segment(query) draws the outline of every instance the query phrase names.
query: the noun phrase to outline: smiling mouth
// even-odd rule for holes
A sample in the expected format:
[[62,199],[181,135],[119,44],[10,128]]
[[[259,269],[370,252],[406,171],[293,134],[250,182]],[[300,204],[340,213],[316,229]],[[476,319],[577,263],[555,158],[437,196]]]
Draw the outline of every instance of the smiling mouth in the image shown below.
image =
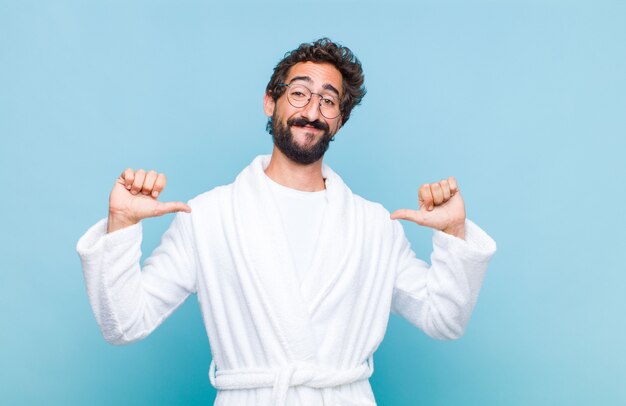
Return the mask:
[[302,118],[294,118],[287,121],[287,123],[290,127],[303,129],[307,133],[312,135],[320,133],[324,133],[328,131],[328,126],[319,120],[310,121],[306,119]]
[[299,128],[311,131],[322,131],[322,130],[314,126],[308,125],[303,125],[305,126],[299,125],[293,125],[293,127]]

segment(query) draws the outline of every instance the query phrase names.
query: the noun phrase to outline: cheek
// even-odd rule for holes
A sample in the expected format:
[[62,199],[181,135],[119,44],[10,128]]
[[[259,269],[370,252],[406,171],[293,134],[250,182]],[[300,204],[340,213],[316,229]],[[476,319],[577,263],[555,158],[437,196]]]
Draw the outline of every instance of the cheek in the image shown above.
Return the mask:
[[277,105],[277,107],[276,112],[277,110],[279,116],[284,118],[286,120],[285,121],[295,116],[298,112],[298,111],[294,109],[291,105],[284,105],[280,104],[282,105]]
[[290,104],[285,96],[279,98],[277,105],[281,110],[282,111],[287,112],[291,112],[300,110],[301,109],[297,109]]

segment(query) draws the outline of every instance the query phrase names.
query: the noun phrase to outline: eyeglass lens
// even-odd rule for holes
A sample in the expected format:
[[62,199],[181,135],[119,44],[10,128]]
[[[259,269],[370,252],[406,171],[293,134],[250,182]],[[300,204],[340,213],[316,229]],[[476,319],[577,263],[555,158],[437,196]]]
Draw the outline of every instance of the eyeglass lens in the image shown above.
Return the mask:
[[[288,100],[294,107],[299,108],[306,106],[312,98],[312,91],[305,86],[301,85],[289,85],[287,91]],[[340,115],[340,109],[339,102],[336,97],[326,94],[323,95],[317,94],[320,98],[320,111],[324,117],[331,119]]]

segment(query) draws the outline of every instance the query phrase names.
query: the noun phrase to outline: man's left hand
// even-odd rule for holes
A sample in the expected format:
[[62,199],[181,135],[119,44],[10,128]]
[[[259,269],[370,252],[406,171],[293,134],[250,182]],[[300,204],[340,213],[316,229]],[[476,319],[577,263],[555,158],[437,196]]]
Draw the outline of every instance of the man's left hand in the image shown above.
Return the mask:
[[401,209],[397,210],[391,214],[391,219],[400,219],[412,221],[420,225],[436,229],[463,239],[465,235],[465,219],[466,217],[464,203],[454,177],[450,177],[446,180],[442,180],[438,183],[424,184],[419,188],[418,197],[419,210],[407,209]]

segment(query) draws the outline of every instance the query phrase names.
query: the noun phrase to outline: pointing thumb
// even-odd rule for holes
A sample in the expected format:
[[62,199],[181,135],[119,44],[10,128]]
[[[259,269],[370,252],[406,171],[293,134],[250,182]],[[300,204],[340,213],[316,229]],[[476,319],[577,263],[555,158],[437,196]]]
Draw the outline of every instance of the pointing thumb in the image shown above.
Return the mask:
[[425,222],[426,222],[425,215],[422,211],[418,211],[410,209],[400,209],[395,211],[391,214],[390,218],[395,220],[396,219],[406,220],[414,222],[420,225],[426,225]]
[[180,202],[160,202],[156,210],[157,212],[157,216],[161,216],[161,215],[183,211],[184,212],[189,213],[192,211],[190,206],[184,203]]

